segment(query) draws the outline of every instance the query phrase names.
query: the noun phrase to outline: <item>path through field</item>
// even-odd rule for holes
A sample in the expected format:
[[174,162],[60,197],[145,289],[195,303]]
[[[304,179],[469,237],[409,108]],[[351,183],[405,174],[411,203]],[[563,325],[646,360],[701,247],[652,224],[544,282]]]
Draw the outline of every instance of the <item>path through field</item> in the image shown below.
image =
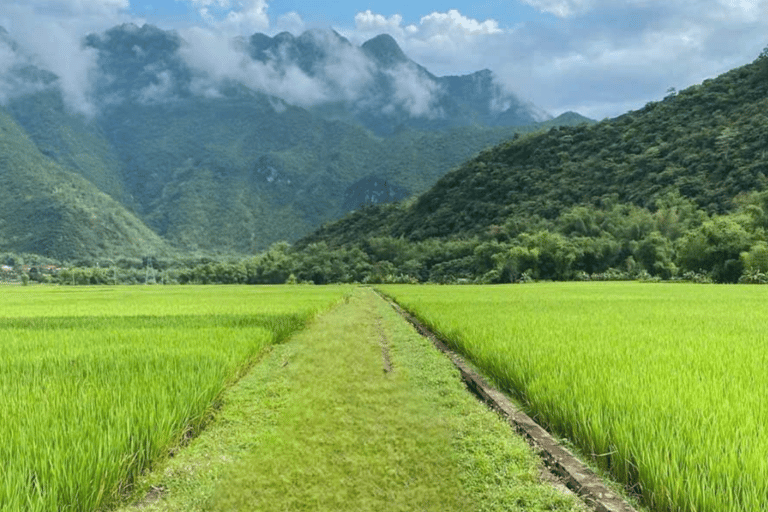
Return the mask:
[[512,434],[508,426],[467,393],[452,365],[370,290],[357,289],[351,297],[284,344],[272,348],[248,375],[226,393],[222,407],[205,432],[145,478],[133,506],[121,510],[332,511],[489,511],[586,510],[582,502],[539,480],[538,462],[525,442]]

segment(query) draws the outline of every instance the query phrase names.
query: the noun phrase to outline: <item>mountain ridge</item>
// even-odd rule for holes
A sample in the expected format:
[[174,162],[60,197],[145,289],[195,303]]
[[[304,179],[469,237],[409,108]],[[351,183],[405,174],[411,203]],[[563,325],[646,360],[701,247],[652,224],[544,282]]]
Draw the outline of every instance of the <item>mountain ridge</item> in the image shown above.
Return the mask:
[[[291,241],[369,201],[401,199],[424,190],[444,172],[486,147],[518,133],[542,128],[541,123],[523,127],[494,126],[483,123],[483,115],[473,114],[446,124],[436,118],[411,119],[405,109],[372,115],[370,122],[389,122],[386,135],[373,132],[358,118],[383,107],[381,103],[356,110],[344,102],[302,107],[258,88],[255,79],[290,81],[291,62],[256,63],[243,49],[250,45],[267,49],[298,43],[309,48],[305,56],[305,68],[327,70],[329,64],[348,57],[319,50],[340,49],[365,62],[365,51],[329,31],[308,32],[298,37],[288,34],[271,37],[256,34],[246,41],[228,41],[229,49],[239,60],[236,74],[209,75],[190,55],[196,42],[183,39],[180,33],[151,26],[122,25],[85,38],[85,46],[95,52],[97,66],[91,97],[93,118],[72,111],[59,87],[59,78],[33,66],[11,72],[47,77],[45,84],[12,77],[29,86],[27,92],[12,90],[3,108],[33,145],[23,145],[40,174],[54,182],[71,173],[85,180],[80,187],[92,203],[101,192],[116,202],[105,209],[122,208],[118,217],[133,227],[137,219],[163,239],[144,236],[150,250],[168,254],[171,249],[212,254],[248,254],[282,240]],[[373,67],[384,79],[380,90],[396,99],[397,79],[393,72]],[[368,44],[368,52],[397,53],[396,41],[383,37]],[[132,256],[138,250],[125,240],[112,246],[87,252],[88,257],[117,254],[121,242]],[[55,237],[48,237],[51,246],[35,245],[35,250],[73,258],[76,251],[59,249]],[[28,250],[29,245],[18,245],[8,236],[0,251]],[[400,63],[421,76],[433,76],[408,59]],[[23,219],[14,219],[9,205],[5,223],[22,224]],[[67,229],[90,241],[87,230]],[[20,165],[18,159],[4,161],[4,167]],[[34,61],[21,56],[16,60],[26,65]]]
[[[566,126],[509,140],[485,151],[440,178],[434,186],[411,201],[407,206],[370,208],[325,226],[297,243],[299,247],[322,242],[332,246],[351,244],[370,237],[383,236],[401,237],[415,241],[483,236],[491,231],[513,237],[525,225],[554,221],[573,207],[598,207],[602,204],[625,204],[654,211],[658,202],[673,193],[692,202],[710,214],[723,214],[739,208],[740,196],[765,190],[768,185],[768,118],[764,114],[768,108],[768,56],[762,56],[753,63],[740,67],[613,119],[592,125]],[[365,218],[371,223],[367,233]]]

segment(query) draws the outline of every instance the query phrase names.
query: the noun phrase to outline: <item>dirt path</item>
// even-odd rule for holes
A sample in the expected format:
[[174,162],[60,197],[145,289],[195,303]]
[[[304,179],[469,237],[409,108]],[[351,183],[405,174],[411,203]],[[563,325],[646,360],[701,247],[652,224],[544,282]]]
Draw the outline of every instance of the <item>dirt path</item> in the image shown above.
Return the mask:
[[511,434],[508,424],[468,394],[454,366],[369,289],[357,289],[353,296],[284,344],[273,348],[224,398],[224,404],[210,428],[143,482],[143,488],[152,498],[140,500],[141,510],[208,510],[449,511],[490,511],[585,510],[583,503],[540,480],[538,462],[530,447],[520,438]]

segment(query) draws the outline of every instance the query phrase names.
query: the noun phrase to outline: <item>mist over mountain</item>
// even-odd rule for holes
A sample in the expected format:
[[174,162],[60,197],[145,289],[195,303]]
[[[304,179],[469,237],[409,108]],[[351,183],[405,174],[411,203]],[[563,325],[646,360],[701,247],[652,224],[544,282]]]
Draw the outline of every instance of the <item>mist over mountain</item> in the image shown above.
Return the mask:
[[[27,156],[0,161],[6,179],[22,179],[19,162],[35,162],[27,169],[55,188],[62,179],[90,197],[108,197],[122,214],[113,217],[134,227],[118,229],[93,217],[100,229],[133,232],[137,221],[156,237],[145,251],[169,251],[168,247],[207,253],[246,253],[265,248],[278,240],[293,240],[367,202],[398,200],[425,190],[444,173],[484,148],[521,133],[557,124],[578,124],[588,120],[572,113],[556,119],[502,89],[487,70],[463,77],[437,77],[409,59],[390,36],[379,36],[357,47],[333,31],[309,31],[297,37],[288,33],[231,39],[197,28],[179,32],[128,24],[85,37],[80,48],[73,49],[80,69],[88,69],[83,77],[59,76],[47,71],[38,56],[25,52],[5,30],[0,31],[0,111],[28,143],[6,145]],[[35,245],[18,245],[11,236],[1,241],[0,250],[28,250],[69,258],[142,252],[125,238],[89,252],[70,235],[66,251],[57,236],[43,236]],[[6,226],[24,223],[10,212],[3,218]],[[81,227],[67,231],[90,240]]]
[[98,76],[96,95],[100,104],[107,106],[124,101],[148,104],[168,102],[195,96],[209,98],[232,97],[246,92],[266,94],[291,105],[307,108],[324,118],[360,124],[379,135],[387,135],[404,127],[431,130],[474,124],[489,126],[523,126],[551,119],[549,114],[505,91],[487,69],[465,76],[437,77],[407,57],[390,35],[380,35],[357,47],[332,30],[310,30],[297,37],[287,32],[271,37],[257,32],[249,38],[226,39],[199,29],[187,31],[185,39],[177,33],[150,26],[121,25],[104,33],[88,36],[85,45],[98,51]]

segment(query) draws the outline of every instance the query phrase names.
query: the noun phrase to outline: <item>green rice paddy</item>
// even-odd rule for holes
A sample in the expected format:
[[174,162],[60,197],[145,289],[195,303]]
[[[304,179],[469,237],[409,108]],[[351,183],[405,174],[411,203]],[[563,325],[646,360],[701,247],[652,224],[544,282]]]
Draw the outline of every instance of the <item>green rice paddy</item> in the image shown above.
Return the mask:
[[246,287],[16,288],[8,287],[0,293],[0,467],[0,509],[4,511],[91,511],[117,498],[164,453],[201,427],[225,388],[243,374],[265,348],[303,327],[307,320],[339,300],[350,288]]
[[[402,475],[423,476],[444,470],[468,489],[490,490],[513,474],[531,475],[531,461],[519,467],[461,465],[461,470],[428,461],[440,456],[444,436],[456,462],[475,452],[475,427],[449,415],[431,418],[449,386],[419,344],[386,309],[360,290],[350,299],[350,287],[187,287],[4,288],[0,301],[0,511],[92,511],[118,504],[178,446],[209,424],[233,385],[247,374],[256,378],[237,399],[249,411],[264,410],[268,430],[248,424],[227,446],[243,460],[231,459],[211,480],[204,497],[188,494],[190,502],[207,503],[207,509],[247,509],[273,487],[269,479],[297,490],[289,507],[271,499],[273,509],[299,509],[309,503],[331,502],[366,484],[373,490],[343,502],[351,507],[386,489],[395,492]],[[542,283],[505,286],[385,286],[381,288],[454,345],[510,394],[518,398],[538,421],[568,440],[637,495],[654,511],[749,512],[765,510],[768,502],[768,335],[766,331],[768,287],[622,283]],[[450,496],[431,478],[423,478],[423,487],[409,489],[430,510],[459,503],[471,494]],[[521,510],[535,506],[569,509],[577,506],[545,492],[521,501],[518,476],[506,492]],[[264,350],[305,327],[308,321],[345,298],[347,302],[281,350]],[[497,460],[511,460],[497,427],[479,445],[485,450],[498,445]],[[219,440],[241,419],[259,416],[233,409],[232,419],[218,425]],[[386,340],[394,371],[382,374],[380,340]],[[369,480],[347,478],[332,461],[338,458]],[[317,440],[317,453],[303,461],[290,452],[306,453],[305,439]],[[408,455],[384,449],[388,444],[405,442],[414,449]],[[484,510],[510,509],[497,492]],[[297,459],[292,479],[263,461],[282,467]],[[394,461],[402,466],[383,477],[368,478]],[[393,510],[406,510],[413,497],[401,504],[392,498],[384,501]],[[374,443],[365,428],[387,440]],[[444,411],[465,411],[452,402]],[[211,455],[204,455],[198,467],[206,467]],[[451,397],[461,391],[450,383]],[[427,438],[417,442],[416,430]],[[274,435],[275,443],[260,443]]]
[[568,439],[642,498],[653,510],[691,512],[751,512],[765,510],[768,505],[768,352],[768,289],[763,287],[622,283],[544,283],[491,287],[469,286],[382,286],[385,291],[469,357],[510,393],[517,396],[538,420]]

